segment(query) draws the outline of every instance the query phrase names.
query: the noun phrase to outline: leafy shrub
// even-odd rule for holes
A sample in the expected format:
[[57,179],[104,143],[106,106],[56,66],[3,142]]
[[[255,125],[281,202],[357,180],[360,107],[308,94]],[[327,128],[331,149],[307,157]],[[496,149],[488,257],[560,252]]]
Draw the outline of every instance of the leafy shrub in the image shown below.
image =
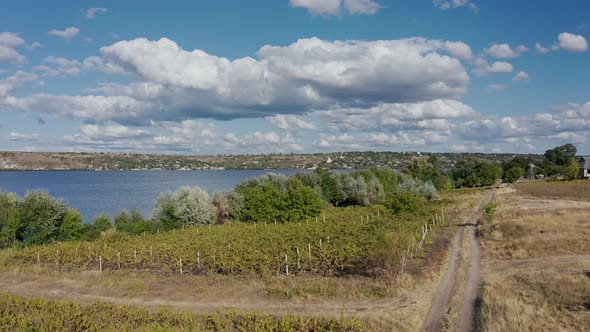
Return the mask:
[[119,231],[129,234],[137,235],[145,233],[152,233],[156,231],[159,225],[157,223],[147,220],[145,220],[141,213],[135,209],[130,212],[130,213],[124,210],[120,214],[116,216],[114,220],[115,228]]
[[317,169],[316,172],[320,178],[320,184],[322,196],[326,202],[330,203],[334,206],[341,206],[346,199],[347,195],[344,191],[342,186],[341,177],[327,170],[323,169]]
[[480,187],[493,185],[495,183],[501,178],[502,173],[502,169],[499,165],[486,160],[478,159],[469,159],[460,160],[450,172],[452,180],[454,181],[456,187]]
[[423,199],[419,197],[409,193],[405,192],[401,192],[392,196],[386,203],[386,207],[390,209],[394,214],[408,213],[415,212],[419,210],[423,207]]
[[18,197],[11,193],[6,193],[0,192],[0,248],[12,246],[16,243],[17,237],[22,228],[22,224],[17,205],[18,203]]
[[397,192],[400,193],[408,193],[412,195],[417,196],[423,197],[429,199],[435,198],[438,196],[438,192],[432,183],[423,181],[406,174],[401,174],[399,180]]
[[91,226],[99,232],[103,232],[111,228],[112,228],[113,225],[112,225],[110,217],[105,214],[100,214],[92,221]]
[[288,221],[298,221],[303,220],[309,217],[313,217],[319,215],[321,211],[325,208],[324,202],[319,194],[311,188],[306,186],[300,181],[296,179],[293,179],[288,182],[288,186],[284,217],[283,220]]
[[385,195],[383,186],[376,177],[372,177],[367,181],[365,182],[367,183],[368,197],[370,203],[377,203],[381,201],[385,198]]
[[320,195],[313,189],[304,185],[299,179],[295,178],[288,179],[286,178],[270,174],[253,179],[242,181],[236,188],[236,192],[243,197],[243,206],[240,217],[243,221],[276,221],[281,222],[301,220],[308,217],[316,216],[324,208],[324,204]]
[[437,158],[432,156],[427,160],[415,160],[410,164],[403,168],[402,172],[410,175],[417,179],[419,179],[423,181],[432,183],[437,190],[445,190],[451,187],[450,181],[448,177],[439,166]]
[[85,227],[83,224],[83,219],[79,211],[74,209],[67,209],[62,221],[58,229],[58,234],[57,241],[68,241],[80,239],[83,233]]
[[93,240],[99,238],[103,232],[105,232],[110,229],[114,230],[111,221],[110,217],[104,214],[100,214],[90,223],[85,225],[82,233],[81,238],[85,240]]
[[342,206],[358,205],[362,206],[366,206],[370,204],[369,197],[369,192],[366,184],[364,178],[360,177],[356,178],[348,174],[340,174],[341,177],[342,189],[346,196],[346,198],[342,204]]
[[493,220],[494,214],[498,207],[498,203],[494,201],[492,201],[487,203],[483,206],[486,217],[486,220],[489,222]]
[[505,172],[504,177],[509,181],[507,182],[513,183],[517,182],[524,174],[524,169],[518,166],[514,166]]
[[27,193],[22,201],[18,204],[23,230],[21,238],[25,244],[40,244],[49,242],[59,236],[59,228],[68,209],[63,202],[58,200],[54,200],[46,191],[36,191]]
[[217,222],[221,224],[228,220],[239,220],[240,216],[244,203],[244,197],[238,193],[234,191],[230,191],[228,192],[220,193],[216,193],[213,199],[213,204],[216,208]]
[[398,185],[399,179],[399,174],[395,171],[388,167],[377,168],[375,167],[370,169],[371,173],[376,177],[381,184],[383,188],[385,196],[390,196],[397,192]]
[[77,240],[81,238],[85,229],[82,218],[79,211],[68,208],[61,200],[54,199],[45,191],[28,192],[23,199],[11,193],[0,193],[0,248],[18,245],[32,245],[43,244],[58,240]]
[[173,229],[190,225],[202,225],[209,224],[214,222],[215,214],[214,207],[208,193],[196,187],[183,186],[173,194],[167,193],[163,194],[157,199],[154,214],[154,219],[158,221],[163,225],[164,229]]

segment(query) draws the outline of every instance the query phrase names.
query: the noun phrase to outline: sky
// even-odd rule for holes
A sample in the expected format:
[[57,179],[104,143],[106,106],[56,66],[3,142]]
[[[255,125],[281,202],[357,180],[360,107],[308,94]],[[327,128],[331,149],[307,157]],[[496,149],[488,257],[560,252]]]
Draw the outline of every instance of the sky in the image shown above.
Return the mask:
[[572,142],[581,154],[590,154],[590,48],[590,2],[585,0],[536,1],[484,0],[171,0],[113,1],[83,0],[8,0],[0,2],[0,150],[41,151],[162,153],[191,155],[331,152],[342,151],[382,151],[542,153],[552,147]]

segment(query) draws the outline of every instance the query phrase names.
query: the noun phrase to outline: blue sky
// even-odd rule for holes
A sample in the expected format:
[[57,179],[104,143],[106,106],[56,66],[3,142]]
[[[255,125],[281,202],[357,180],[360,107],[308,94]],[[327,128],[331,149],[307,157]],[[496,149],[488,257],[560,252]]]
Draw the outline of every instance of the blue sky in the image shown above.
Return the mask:
[[193,154],[347,151],[351,150],[416,151],[540,152],[557,145],[574,142],[581,154],[589,154],[590,112],[590,61],[588,43],[590,36],[590,4],[586,1],[561,1],[375,0],[155,1],[43,1],[21,0],[0,3],[0,150],[53,151],[97,151]]

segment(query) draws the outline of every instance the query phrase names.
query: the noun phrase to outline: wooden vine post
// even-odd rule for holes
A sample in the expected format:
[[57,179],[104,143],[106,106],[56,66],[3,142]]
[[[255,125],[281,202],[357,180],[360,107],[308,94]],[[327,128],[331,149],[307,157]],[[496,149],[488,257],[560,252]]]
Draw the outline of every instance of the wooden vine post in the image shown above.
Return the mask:
[[286,253],[285,256],[285,267],[286,275],[289,276],[289,272],[288,257]]

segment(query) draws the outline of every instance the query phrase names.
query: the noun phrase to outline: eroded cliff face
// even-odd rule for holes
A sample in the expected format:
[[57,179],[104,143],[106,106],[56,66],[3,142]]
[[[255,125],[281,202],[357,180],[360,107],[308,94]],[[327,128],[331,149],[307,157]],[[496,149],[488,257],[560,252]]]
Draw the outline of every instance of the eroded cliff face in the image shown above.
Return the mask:
[[0,152],[0,170],[56,170],[79,169],[93,169],[91,164],[84,162],[84,158],[78,155],[70,154],[44,153],[28,152]]

